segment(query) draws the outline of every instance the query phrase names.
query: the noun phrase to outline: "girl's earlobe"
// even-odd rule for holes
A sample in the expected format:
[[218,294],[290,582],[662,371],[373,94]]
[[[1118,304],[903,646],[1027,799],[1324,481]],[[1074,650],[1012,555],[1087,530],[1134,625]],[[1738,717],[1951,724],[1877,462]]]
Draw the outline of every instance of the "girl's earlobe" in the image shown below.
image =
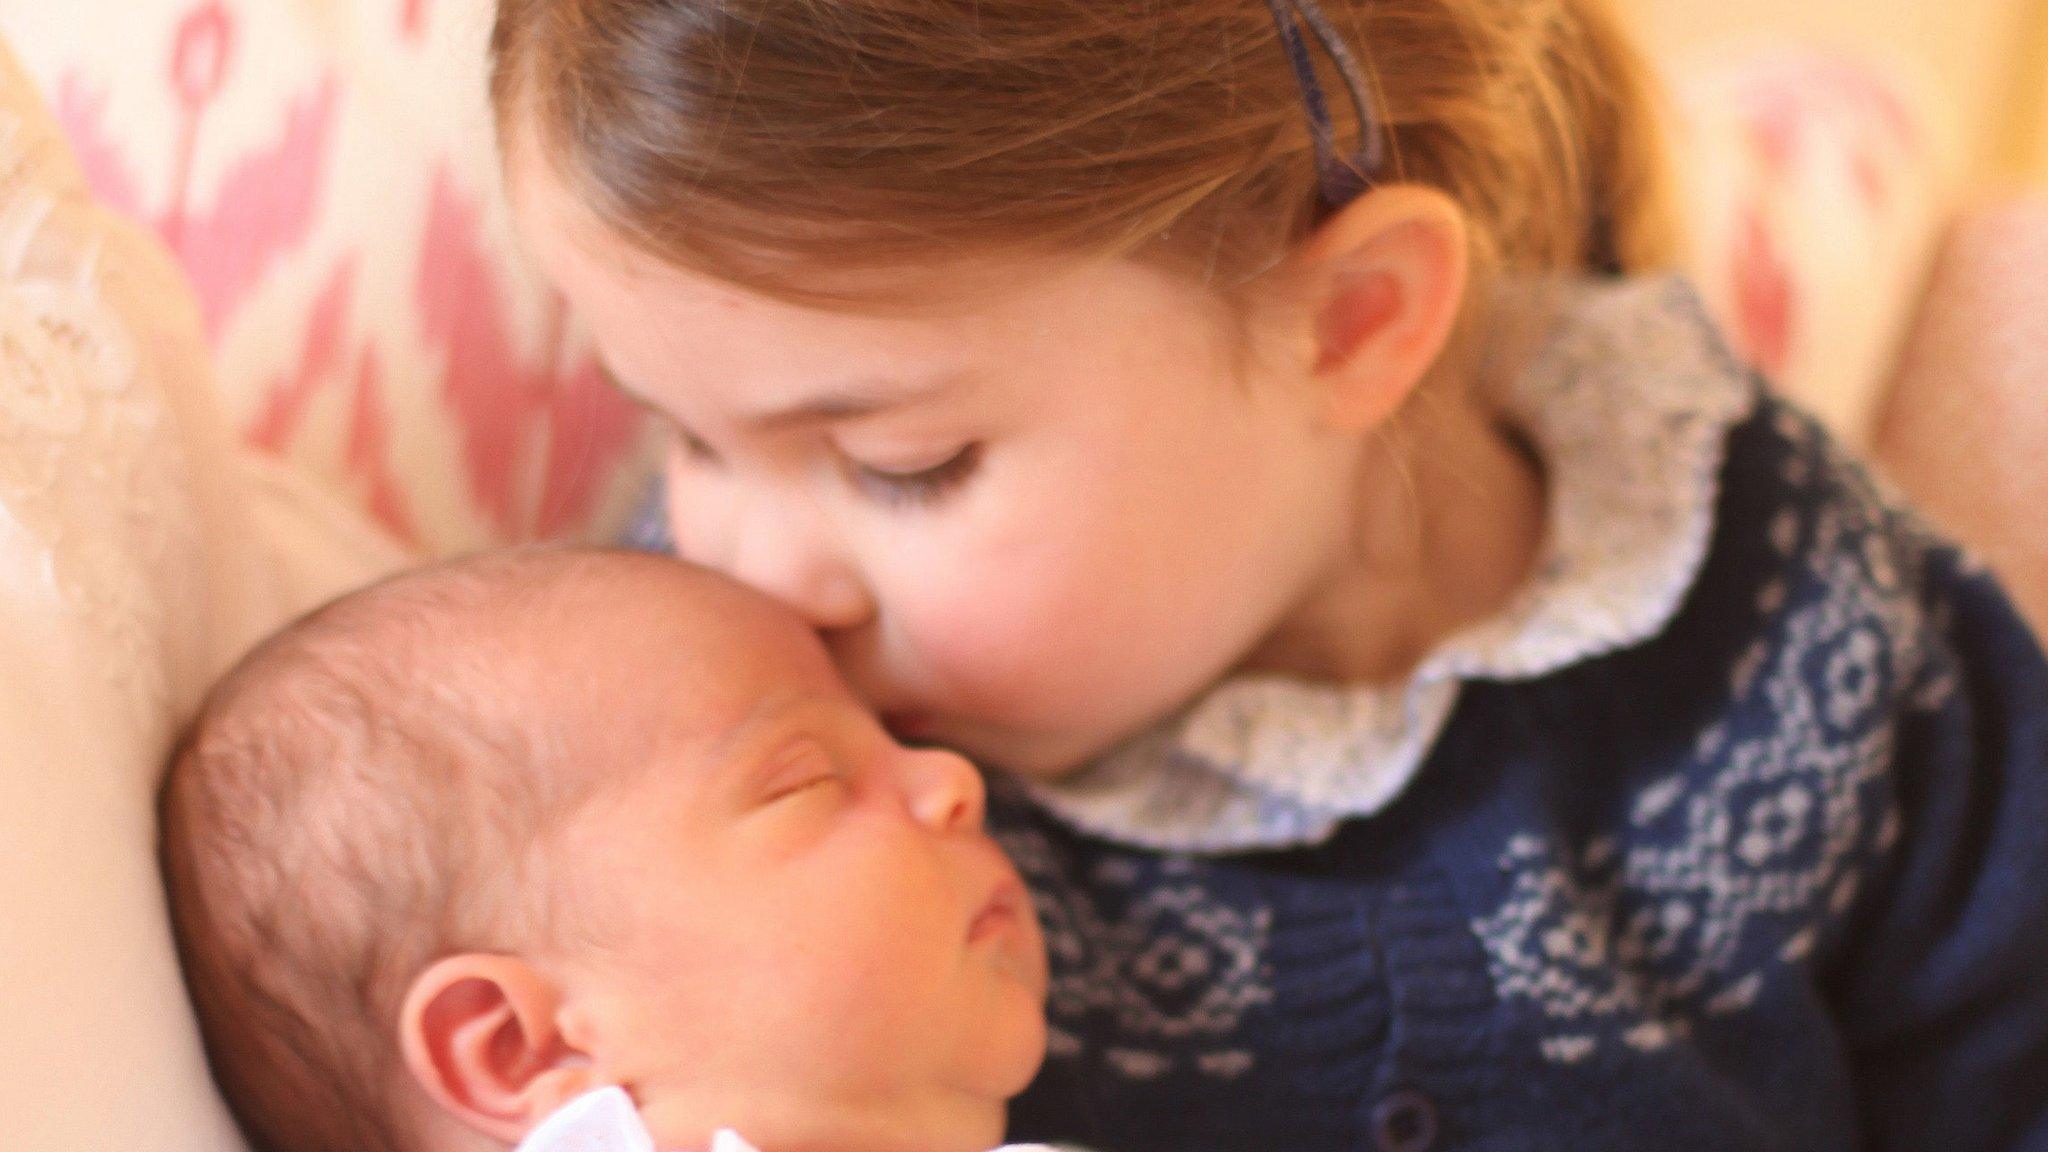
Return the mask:
[[1326,417],[1333,426],[1360,432],[1378,426],[1399,409],[1443,353],[1462,309],[1468,278],[1468,235],[1463,212],[1444,193],[1416,185],[1390,185],[1371,190],[1330,218],[1308,242],[1301,256],[1317,288],[1311,295],[1315,354],[1310,371],[1327,399]]
[[400,1010],[400,1041],[408,1071],[427,1096],[451,1119],[494,1139],[514,1144],[551,1112],[596,1085],[589,1055],[575,1048],[560,1026],[561,991],[523,960],[505,955],[463,954],[438,961],[413,981]]

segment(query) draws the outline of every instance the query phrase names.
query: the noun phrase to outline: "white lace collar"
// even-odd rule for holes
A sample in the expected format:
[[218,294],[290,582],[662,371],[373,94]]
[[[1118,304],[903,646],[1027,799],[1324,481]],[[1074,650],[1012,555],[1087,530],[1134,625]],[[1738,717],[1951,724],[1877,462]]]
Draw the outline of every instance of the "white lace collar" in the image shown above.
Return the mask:
[[1222,852],[1312,844],[1327,838],[1343,820],[1378,812],[1408,784],[1446,722],[1465,679],[1528,679],[1651,638],[1666,626],[1698,574],[1710,539],[1727,432],[1755,403],[1752,379],[1727,348],[1689,285],[1676,276],[1590,284],[1574,289],[1540,351],[1509,388],[1509,412],[1545,463],[1547,532],[1532,579],[1500,613],[1445,640],[1402,684],[1329,685],[1264,674],[1226,679],[1175,716],[1064,781],[1023,785],[1040,804],[1082,830],[1124,843],[1164,850]]

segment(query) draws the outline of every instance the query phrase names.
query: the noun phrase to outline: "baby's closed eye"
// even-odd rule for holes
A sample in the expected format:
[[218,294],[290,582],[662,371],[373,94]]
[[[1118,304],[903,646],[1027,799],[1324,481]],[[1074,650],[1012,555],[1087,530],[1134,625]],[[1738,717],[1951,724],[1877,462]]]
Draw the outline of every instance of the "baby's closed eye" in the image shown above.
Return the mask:
[[847,785],[844,766],[816,739],[805,737],[785,746],[773,758],[773,764],[760,795],[760,803],[764,806],[799,797],[824,796]]

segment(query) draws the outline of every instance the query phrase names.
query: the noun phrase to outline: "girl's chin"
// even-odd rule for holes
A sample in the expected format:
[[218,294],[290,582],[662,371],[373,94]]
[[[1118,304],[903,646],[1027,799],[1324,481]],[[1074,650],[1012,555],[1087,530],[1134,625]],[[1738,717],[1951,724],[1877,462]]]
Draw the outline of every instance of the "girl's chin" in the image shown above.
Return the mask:
[[1072,775],[1109,748],[1111,742],[1093,741],[1082,733],[1028,731],[962,717],[909,709],[886,711],[881,717],[884,727],[900,743],[912,746],[936,746],[959,752],[985,768],[993,768],[1026,778],[1049,781]]

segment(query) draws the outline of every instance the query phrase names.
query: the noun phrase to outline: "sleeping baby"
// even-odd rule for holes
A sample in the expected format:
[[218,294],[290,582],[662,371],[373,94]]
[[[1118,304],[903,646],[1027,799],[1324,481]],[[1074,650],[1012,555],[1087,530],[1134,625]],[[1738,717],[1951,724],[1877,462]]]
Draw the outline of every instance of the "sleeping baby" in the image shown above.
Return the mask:
[[628,1099],[619,1147],[740,1148],[728,1128],[769,1152],[974,1152],[1000,1142],[1006,1101],[1030,1081],[1044,1053],[1045,958],[1037,924],[1016,872],[982,829],[984,794],[975,768],[952,753],[899,746],[844,687],[817,637],[780,607],[723,579],[665,558],[619,552],[534,550],[476,557],[406,574],[328,605],[263,643],[215,687],[175,754],[162,797],[162,856],[181,956],[215,1075],[256,1146],[281,1152],[461,1152],[517,1146],[604,1147],[608,1136],[570,1131]]

